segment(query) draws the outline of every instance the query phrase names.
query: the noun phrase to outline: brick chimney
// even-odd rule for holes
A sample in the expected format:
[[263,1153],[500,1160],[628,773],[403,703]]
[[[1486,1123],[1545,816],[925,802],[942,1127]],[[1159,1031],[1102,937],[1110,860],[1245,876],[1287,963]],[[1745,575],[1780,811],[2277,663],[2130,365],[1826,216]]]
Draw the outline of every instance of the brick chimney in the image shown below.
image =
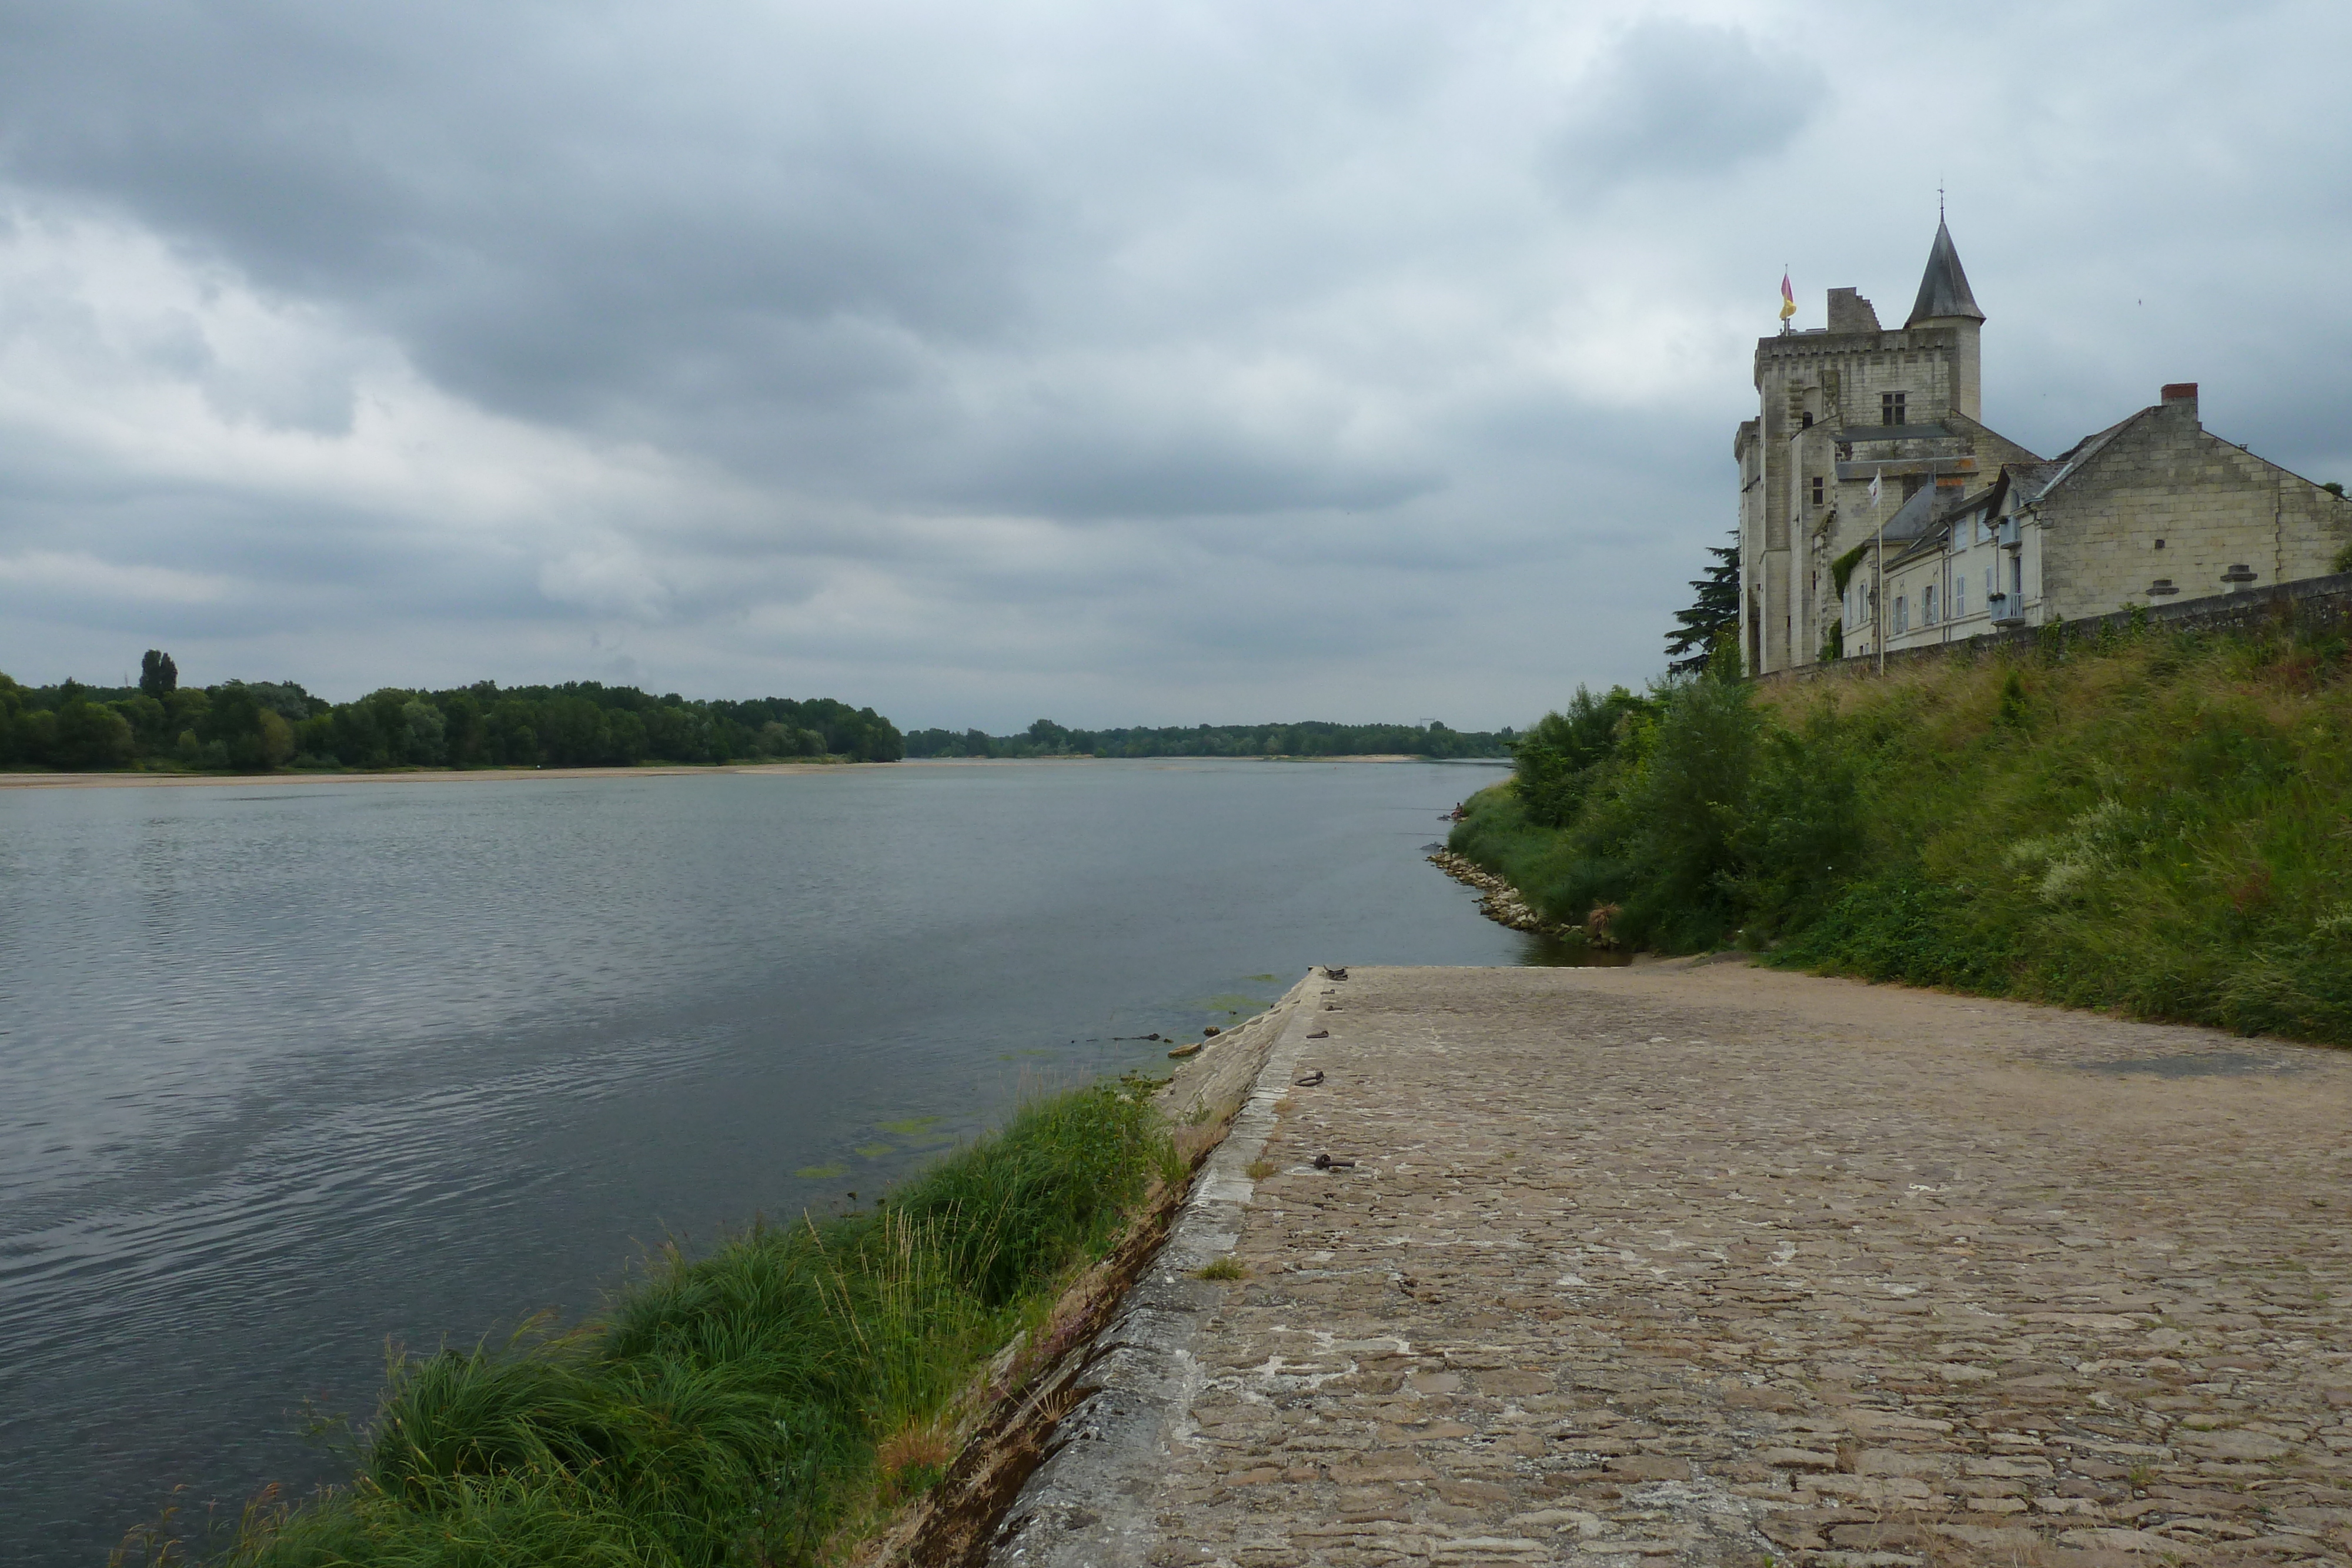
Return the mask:
[[2199,386],[2197,382],[2168,383],[2160,389],[2161,405],[2168,410],[2181,406],[2192,423],[2199,423]]

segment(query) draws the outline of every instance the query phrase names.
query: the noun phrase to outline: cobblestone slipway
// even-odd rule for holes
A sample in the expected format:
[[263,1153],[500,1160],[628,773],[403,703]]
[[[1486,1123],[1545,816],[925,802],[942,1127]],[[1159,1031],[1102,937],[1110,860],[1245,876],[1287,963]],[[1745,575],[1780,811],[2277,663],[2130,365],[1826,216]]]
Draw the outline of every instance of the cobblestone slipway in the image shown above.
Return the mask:
[[1243,1564],[1798,1563],[1858,1568],[1945,1563],[2352,1562],[2352,1258],[2347,1249],[2352,1055],[2040,1008],[1717,966],[1597,969],[1368,969],[1304,987],[1262,1084],[1282,1074],[1255,1182],[1223,1178],[1241,1281],[1163,1280],[1191,1315],[1146,1473],[1121,1485],[1133,1527],[1119,1542],[1057,1551],[1036,1516],[996,1561]]

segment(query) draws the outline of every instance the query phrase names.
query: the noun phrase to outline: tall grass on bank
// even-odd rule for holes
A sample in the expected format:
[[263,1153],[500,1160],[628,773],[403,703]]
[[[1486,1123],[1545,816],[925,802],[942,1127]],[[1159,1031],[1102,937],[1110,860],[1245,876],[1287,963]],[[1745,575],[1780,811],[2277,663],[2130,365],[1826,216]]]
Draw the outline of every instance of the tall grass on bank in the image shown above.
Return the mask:
[[1859,674],[1765,687],[1712,675],[1620,696],[1606,746],[1575,762],[1570,810],[1540,819],[1562,796],[1562,747],[1474,800],[1451,847],[1508,879],[1551,921],[1592,925],[1633,946],[1687,952],[1739,940],[1786,966],[2084,1006],[2325,1042],[2352,1043],[2352,660],[2342,631],[2284,623],[2229,634],[2126,629],[2022,656],[1915,665],[1876,679]]
[[935,1433],[979,1364],[1047,1304],[1073,1270],[1106,1252],[1156,1180],[1181,1180],[1183,1169],[1141,1083],[1073,1091],[1026,1107],[1006,1127],[894,1190],[870,1212],[751,1229],[699,1260],[669,1252],[597,1321],[568,1333],[525,1335],[505,1347],[451,1351],[396,1362],[352,1484],[249,1531],[229,1560],[265,1568],[320,1568],[343,1563],[425,1568],[563,1563],[658,1566],[812,1563],[845,1523],[935,1482],[947,1452]]

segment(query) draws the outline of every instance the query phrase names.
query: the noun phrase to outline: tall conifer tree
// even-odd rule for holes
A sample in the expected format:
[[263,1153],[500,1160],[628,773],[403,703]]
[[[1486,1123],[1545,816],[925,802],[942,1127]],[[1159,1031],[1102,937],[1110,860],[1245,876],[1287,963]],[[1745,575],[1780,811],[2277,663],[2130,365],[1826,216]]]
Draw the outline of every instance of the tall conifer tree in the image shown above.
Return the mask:
[[1675,612],[1676,630],[1667,635],[1668,670],[1677,674],[1705,670],[1717,648],[1736,638],[1739,606],[1739,551],[1736,540],[1730,547],[1710,547],[1708,553],[1717,559],[1703,578],[1689,584],[1698,594],[1693,607]]

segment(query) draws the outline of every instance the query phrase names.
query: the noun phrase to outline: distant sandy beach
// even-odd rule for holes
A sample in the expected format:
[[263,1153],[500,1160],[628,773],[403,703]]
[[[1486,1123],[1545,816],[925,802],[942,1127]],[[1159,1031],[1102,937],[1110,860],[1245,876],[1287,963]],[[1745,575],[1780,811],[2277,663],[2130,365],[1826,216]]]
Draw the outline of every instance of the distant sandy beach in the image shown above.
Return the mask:
[[[0,789],[101,789],[162,787],[173,788],[331,783],[434,783],[728,775],[796,775],[830,771],[845,768],[883,766],[902,768],[1037,766],[1090,762],[1181,764],[1237,760],[1264,760],[1370,763],[1432,761],[1406,753],[1342,757],[1236,758],[1185,757],[1140,758],[914,758],[884,765],[805,762],[705,766],[669,765],[544,768],[426,769],[383,772],[302,772],[240,775],[112,773],[0,773]],[[1439,759],[1500,762],[1499,758]]]

